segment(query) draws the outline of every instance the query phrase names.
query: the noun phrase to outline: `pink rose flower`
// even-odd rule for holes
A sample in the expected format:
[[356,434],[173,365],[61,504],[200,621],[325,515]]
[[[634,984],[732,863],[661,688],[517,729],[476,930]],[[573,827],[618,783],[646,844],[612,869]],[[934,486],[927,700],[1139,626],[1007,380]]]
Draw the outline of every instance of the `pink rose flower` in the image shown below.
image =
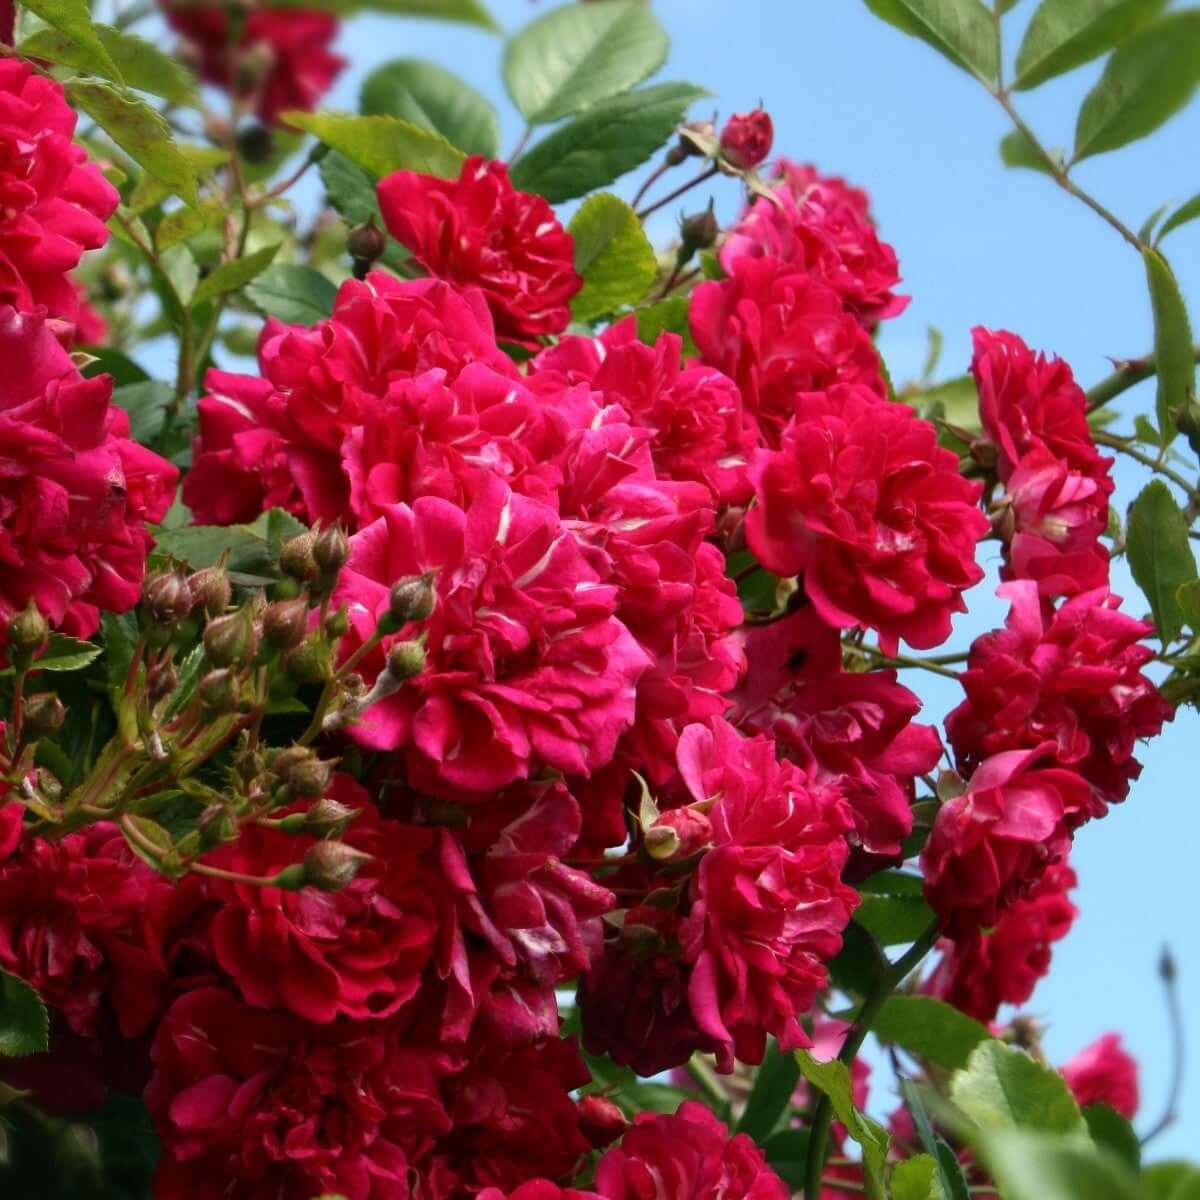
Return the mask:
[[0,404],[0,453],[9,465],[0,481],[0,615],[3,625],[33,599],[51,626],[83,639],[98,629],[100,609],[121,613],[136,605],[152,538],[145,523],[161,520],[173,499],[178,469],[129,438],[128,414],[111,404],[112,380],[108,375],[84,380],[41,314],[25,315],[0,307],[0,360],[7,381]]
[[1139,1068],[1137,1062],[1124,1048],[1119,1034],[1108,1033],[1096,1040],[1061,1067],[1060,1071],[1081,1107],[1096,1103],[1105,1103],[1130,1121],[1136,1115],[1139,1105]]
[[748,415],[767,444],[777,446],[782,432],[794,416],[797,394],[825,390],[838,383],[853,383],[886,398],[877,355],[868,333],[847,309],[838,293],[824,282],[776,258],[743,258],[733,263],[728,279],[701,283],[690,295],[691,332],[705,362],[732,378],[740,388]]
[[0,305],[11,305],[24,314],[44,307],[51,319],[72,323],[80,316],[80,296],[69,272],[77,267],[84,252],[102,247],[108,239],[107,222],[117,207],[119,196],[81,146],[73,142],[77,116],[67,103],[61,83],[34,72],[31,64],[10,58],[0,61],[0,263]]
[[1153,651],[1142,642],[1153,633],[1152,627],[1119,610],[1121,600],[1102,588],[1074,597],[1054,611],[1039,597],[1037,585],[1029,580],[1002,584],[997,593],[1012,604],[1005,628],[982,635],[973,643],[967,669],[960,677],[967,697],[946,719],[947,735],[963,771],[969,771],[990,754],[1054,742],[1059,763],[1080,773],[1093,787],[1096,799],[1085,815],[1103,816],[1105,804],[1123,800],[1142,767],[1134,755],[1137,739],[1157,736],[1173,709],[1141,670],[1153,657]]
[[332,604],[348,604],[352,632],[342,645],[347,654],[369,637],[388,606],[390,586],[401,578],[433,571],[437,602],[430,618],[390,637],[360,664],[363,674],[376,679],[391,644],[425,635],[425,669],[367,709],[348,732],[363,746],[402,751],[412,785],[452,798],[480,797],[544,767],[585,775],[611,760],[618,737],[633,721],[635,686],[648,661],[628,630],[614,616],[616,589],[602,584],[553,510],[511,492],[500,479],[491,478],[467,511],[437,498],[421,498],[411,507],[398,505],[356,535]]
[[894,648],[901,638],[920,650],[936,647],[950,635],[952,613],[965,611],[961,593],[981,579],[984,571],[975,563],[975,545],[988,530],[988,521],[976,507],[981,488],[959,474],[956,456],[937,445],[935,428],[901,404],[882,400],[865,387],[844,385],[795,397],[796,416],[784,433],[779,451],[760,451],[750,466],[757,502],[747,513],[746,533],[751,548],[765,567],[783,576],[797,574],[823,621],[836,628],[863,626],[876,629],[885,648]]
[[378,184],[379,205],[388,230],[409,249],[430,274],[465,287],[477,287],[485,294],[500,338],[527,344],[542,335],[562,333],[570,319],[569,301],[583,285],[574,267],[573,241],[543,198],[513,189],[505,164],[474,156],[465,159],[457,182],[408,171],[395,172]]

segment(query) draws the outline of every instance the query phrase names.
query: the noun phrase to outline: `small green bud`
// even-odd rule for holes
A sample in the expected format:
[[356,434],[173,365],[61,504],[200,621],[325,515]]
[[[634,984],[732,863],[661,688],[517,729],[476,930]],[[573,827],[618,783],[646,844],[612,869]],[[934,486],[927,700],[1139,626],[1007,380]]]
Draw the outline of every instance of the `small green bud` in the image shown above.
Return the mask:
[[229,713],[236,710],[238,703],[238,682],[235,672],[227,668],[219,668],[209,672],[201,678],[197,685],[197,694],[203,705],[217,713]]
[[340,838],[350,823],[362,810],[345,805],[330,797],[323,797],[311,806],[304,815],[304,830],[319,838]]
[[210,618],[223,614],[230,605],[232,597],[232,588],[227,574],[223,566],[213,566],[194,572],[188,579],[188,586],[196,601]]
[[680,223],[681,243],[678,256],[678,260],[681,265],[689,260],[697,251],[709,249],[715,244],[720,232],[720,227],[713,208],[713,202],[710,198],[708,208],[703,211],[684,218]]
[[426,655],[424,647],[420,641],[412,640],[396,643],[388,650],[386,671],[396,679],[402,681],[410,679],[420,674],[426,668]]
[[31,657],[46,647],[49,637],[49,626],[40,612],[35,600],[31,597],[25,609],[10,620],[8,628],[9,645],[15,652]]
[[247,662],[254,657],[258,647],[258,635],[251,612],[247,607],[234,612],[211,620],[204,631],[203,640],[206,652],[213,663],[221,668]]
[[56,694],[48,692],[27,696],[24,701],[24,716],[25,728],[30,738],[36,739],[54,734],[63,726],[67,715],[66,709]]
[[194,602],[187,578],[181,570],[172,570],[152,573],[144,579],[142,587],[142,599],[152,619],[160,625],[171,626],[186,618],[190,612]]
[[303,863],[306,883],[328,892],[340,891],[352,882],[363,864],[373,857],[339,841],[318,841],[307,850]]
[[389,598],[389,615],[397,629],[410,622],[426,620],[432,613],[435,605],[435,596],[432,580],[432,573],[427,573],[417,576],[411,576],[400,580],[392,587]]
[[303,598],[279,600],[269,604],[264,613],[262,623],[264,639],[274,649],[285,651],[297,647],[304,639],[308,623],[308,605]]
[[290,677],[300,683],[311,683],[322,682],[329,677],[331,666],[329,650],[319,634],[314,633],[298,645],[289,655],[286,662],[286,671]]
[[318,567],[313,554],[316,537],[310,530],[283,542],[280,553],[279,565],[284,574],[301,582],[313,579],[318,575]]
[[336,575],[348,559],[350,551],[349,539],[340,524],[334,524],[321,530],[314,541],[312,553],[317,566],[321,573],[328,576]]
[[297,796],[315,798],[323,796],[330,784],[335,764],[335,760],[321,760],[313,756],[291,765],[287,773],[286,782],[290,793]]
[[373,214],[366,222],[357,226],[349,232],[347,239],[347,249],[352,258],[358,262],[364,262],[369,265],[379,259],[386,250],[388,236],[376,225]]
[[339,638],[348,633],[351,627],[346,606],[344,605],[337,610],[328,614],[326,618],[324,629],[327,636],[333,639]]

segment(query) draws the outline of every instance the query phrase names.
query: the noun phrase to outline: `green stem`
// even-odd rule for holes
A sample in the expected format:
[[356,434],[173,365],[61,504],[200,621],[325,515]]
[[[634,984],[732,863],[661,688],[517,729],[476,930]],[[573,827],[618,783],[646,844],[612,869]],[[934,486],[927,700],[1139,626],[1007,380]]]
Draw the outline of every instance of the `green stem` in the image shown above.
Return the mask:
[[678,187],[636,214],[639,220],[644,221],[649,215],[683,195],[694,187],[712,178],[718,173],[718,169],[715,165],[711,165],[689,181]]
[[966,653],[921,657],[899,654],[888,656],[873,647],[853,644],[844,644],[844,648],[850,652],[870,659],[873,665],[877,667],[895,669],[921,669],[948,678],[958,680],[959,673],[951,669],[948,664],[965,662],[967,657]]
[[721,1084],[715,1072],[703,1055],[698,1052],[692,1055],[687,1064],[688,1070],[704,1094],[712,1101],[720,1106],[728,1106],[730,1097]]
[[[1144,380],[1157,374],[1157,362],[1152,354],[1141,358],[1125,361],[1111,374],[1087,391],[1088,411],[1094,411],[1103,406]],[[1200,364],[1200,344],[1193,348],[1193,360]]]
[[[864,1002],[838,1056],[839,1061],[848,1066],[852,1064],[878,1013],[895,990],[933,947],[939,935],[939,924],[935,920],[899,959],[888,967]],[[812,1118],[806,1171],[805,1200],[820,1200],[832,1107],[829,1096],[822,1092]]]
[[1174,483],[1187,495],[1190,501],[1200,504],[1200,491],[1189,481],[1157,458],[1142,451],[1129,439],[1110,434],[1104,431],[1093,431],[1093,439],[1098,444],[1107,446],[1128,457]]

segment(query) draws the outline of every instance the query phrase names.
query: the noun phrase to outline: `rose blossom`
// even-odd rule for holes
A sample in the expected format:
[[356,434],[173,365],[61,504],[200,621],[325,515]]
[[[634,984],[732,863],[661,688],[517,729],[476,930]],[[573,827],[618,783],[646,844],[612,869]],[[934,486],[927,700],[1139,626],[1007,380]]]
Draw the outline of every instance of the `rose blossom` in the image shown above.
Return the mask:
[[456,799],[483,796],[542,767],[585,775],[611,760],[619,734],[633,721],[636,683],[648,662],[625,626],[615,619],[616,589],[601,583],[553,509],[512,493],[501,480],[492,477],[467,510],[433,497],[395,506],[351,540],[351,557],[333,597],[333,607],[347,603],[352,630],[342,644],[345,654],[369,638],[388,607],[390,586],[400,579],[432,571],[437,600],[431,618],[389,638],[360,664],[364,675],[377,678],[387,650],[399,640],[425,636],[425,669],[370,706],[348,731],[361,745],[403,751],[411,785]]
[[254,99],[256,112],[265,123],[277,124],[283,111],[314,109],[346,64],[345,60],[329,51],[340,25],[330,13],[290,8],[285,11],[260,8],[245,14],[237,44],[232,44],[227,9],[211,0],[163,0],[167,22],[193,46],[200,56],[200,73],[206,81],[226,88],[237,87],[240,93]]
[[573,241],[543,197],[514,190],[504,164],[473,155],[464,161],[457,181],[401,170],[382,179],[377,188],[381,213],[389,230],[431,275],[483,291],[495,319],[497,336],[523,343],[565,330],[570,318],[569,300],[580,290],[583,281],[574,268]]
[[0,306],[0,362],[7,380],[0,406],[0,452],[7,465],[0,483],[0,616],[4,624],[33,598],[49,624],[77,637],[87,637],[99,627],[99,609],[123,613],[138,601],[146,559],[153,542],[145,523],[161,520],[173,498],[178,469],[130,439],[128,414],[111,403],[112,379],[107,375],[84,380],[42,315],[24,315]]
[[747,413],[767,443],[775,446],[794,413],[797,393],[822,391],[837,383],[855,383],[885,398],[878,356],[868,334],[846,309],[839,294],[822,281],[775,258],[741,259],[735,262],[727,279],[699,284],[691,294],[689,318],[692,334],[704,361],[735,380],[741,390]]
[[800,1021],[827,980],[824,964],[839,953],[842,935],[858,896],[839,879],[847,858],[846,830],[852,825],[848,809],[837,788],[808,779],[794,764],[776,761],[774,744],[766,737],[744,738],[725,721],[715,717],[706,725],[689,725],[679,741],[679,770],[693,802],[712,805],[713,846],[701,859],[692,884],[692,904],[679,930],[684,959],[692,965],[688,991],[689,1004],[701,1030],[718,1043],[717,1058],[722,1070],[731,1070],[734,1056],[745,1063],[761,1062],[768,1032],[787,1050],[809,1043]]
[[968,771],[990,754],[1054,741],[1059,763],[1081,773],[1095,790],[1098,802],[1087,815],[1103,816],[1104,804],[1122,800],[1142,769],[1134,754],[1136,739],[1157,736],[1173,709],[1141,670],[1153,657],[1153,651],[1141,642],[1154,632],[1151,626],[1119,610],[1121,600],[1102,588],[1072,598],[1054,612],[1039,597],[1037,585],[1029,580],[1002,584],[997,593],[1012,604],[1005,628],[982,635],[972,645],[967,669],[960,677],[967,698],[946,718],[947,735],[963,770]]
[[596,1193],[569,1188],[564,1189],[554,1182],[544,1179],[527,1180],[508,1193],[496,1188],[486,1188],[478,1194],[478,1200],[600,1200]]
[[1123,1048],[1119,1034],[1109,1032],[1085,1048],[1059,1069],[1079,1105],[1084,1106],[1096,1103],[1106,1104],[1130,1121],[1136,1115],[1139,1104],[1138,1062]]
[[909,299],[893,292],[900,279],[894,249],[877,238],[865,192],[847,186],[843,180],[821,176],[814,168],[780,160],[777,166],[778,176],[773,197],[757,197],[724,239],[718,258],[728,274],[741,258],[773,257],[822,280],[839,294],[848,309],[867,325],[901,314]]
[[1029,1000],[1038,981],[1049,972],[1052,945],[1067,935],[1079,911],[1066,894],[1077,885],[1076,874],[1066,862],[1049,866],[1027,895],[1011,903],[988,932],[980,930],[958,942],[942,941],[943,957],[925,986],[927,991],[980,1021],[992,1022],[1002,1004],[1022,1004]]
[[988,521],[976,507],[980,486],[961,477],[954,453],[937,446],[935,429],[906,406],[880,399],[866,387],[837,385],[824,392],[808,392],[795,396],[795,418],[784,433],[779,451],[759,451],[750,466],[757,502],[748,512],[746,530],[750,546],[764,566],[782,576],[801,574],[803,589],[825,622],[837,628],[864,626],[877,629],[884,649],[894,649],[901,637],[920,650],[937,646],[950,635],[952,613],[965,611],[961,593],[983,577],[974,557],[975,544],[988,530]]
[[719,142],[721,155],[730,165],[739,170],[748,170],[757,166],[767,158],[772,147],[774,132],[771,117],[765,110],[758,108],[746,113],[735,113],[729,118],[721,132]]
[[[364,282],[349,280],[339,290],[331,317],[308,328],[267,321],[258,343],[260,377],[210,370],[206,382],[211,393],[198,401],[199,431],[194,450],[194,464],[184,480],[184,498],[197,522],[223,524],[249,521],[269,507],[284,507],[306,521],[341,519],[355,525],[352,489],[367,514],[382,503],[385,487],[355,441],[385,396],[432,371],[439,374],[423,386],[452,386],[467,365],[478,362],[510,380],[517,376],[510,360],[496,347],[491,320],[479,291],[462,292],[435,280],[400,281],[384,272],[372,272]],[[446,430],[439,416],[420,409],[434,441]],[[461,406],[465,392],[458,391],[453,404]]]
[[927,899],[939,916],[944,933],[957,941],[970,938],[982,927],[992,927],[1010,904],[1028,894],[1047,867],[1063,859],[1071,844],[1071,831],[1088,813],[1092,803],[1089,785],[1077,773],[1055,765],[1055,745],[1050,741],[1032,749],[1003,752],[985,759],[973,773],[964,792],[943,804],[921,857]]
[[934,769],[942,751],[936,730],[914,720],[922,705],[915,694],[898,682],[895,671],[845,672],[839,632],[823,623],[811,604],[769,624],[744,627],[741,636],[746,648],[747,668],[733,699],[732,722],[748,733],[764,733],[774,737],[781,751],[823,781],[836,783],[854,812],[856,855],[864,869],[870,872],[880,855],[895,856],[912,830],[915,778]]
[[107,223],[120,199],[97,165],[88,162],[86,150],[72,141],[77,117],[66,101],[61,83],[34,72],[33,65],[11,58],[0,61],[0,195],[0,302],[27,314],[43,306],[50,318],[74,322],[81,311],[79,293],[68,273],[79,264],[83,252],[104,246],[108,236]]
[[595,1187],[604,1200],[721,1200],[725,1197],[741,1200],[788,1200],[789,1191],[766,1163],[762,1151],[747,1134],[730,1135],[726,1126],[702,1103],[685,1100],[673,1116],[646,1112],[639,1114],[619,1145],[605,1153],[597,1166]]

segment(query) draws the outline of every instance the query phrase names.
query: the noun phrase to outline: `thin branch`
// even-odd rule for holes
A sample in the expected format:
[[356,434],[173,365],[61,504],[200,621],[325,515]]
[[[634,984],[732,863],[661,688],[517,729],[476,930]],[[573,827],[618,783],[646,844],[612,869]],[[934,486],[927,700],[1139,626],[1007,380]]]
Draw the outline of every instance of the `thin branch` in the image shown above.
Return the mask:
[[1162,1116],[1140,1140],[1144,1147],[1177,1120],[1186,1071],[1186,1051],[1185,1028],[1177,985],[1177,968],[1169,947],[1164,947],[1160,961],[1159,972],[1164,988],[1167,1004],[1173,1053],[1172,1060],[1172,1072],[1165,1109]]
[[718,172],[718,168],[714,165],[710,165],[698,175],[678,187],[636,214],[639,220],[644,221],[649,215],[683,195],[694,187],[714,177]]
[[[1089,412],[1096,410],[1146,379],[1157,374],[1157,363],[1152,354],[1144,357],[1123,361],[1115,371],[1086,392]],[[1200,345],[1193,347],[1193,360],[1200,364]]]
[[1200,503],[1200,491],[1189,481],[1157,458],[1138,449],[1132,439],[1128,439],[1102,431],[1093,431],[1093,438],[1096,443],[1107,446],[1121,453],[1174,483],[1194,502]]

